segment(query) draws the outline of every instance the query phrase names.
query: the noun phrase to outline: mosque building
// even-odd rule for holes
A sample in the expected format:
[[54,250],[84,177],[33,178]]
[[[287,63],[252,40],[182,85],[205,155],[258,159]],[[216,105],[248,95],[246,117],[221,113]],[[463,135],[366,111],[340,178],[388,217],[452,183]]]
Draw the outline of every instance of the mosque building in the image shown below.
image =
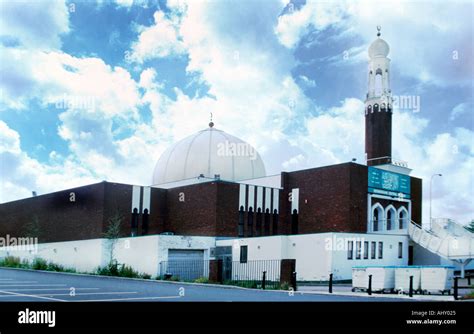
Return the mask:
[[[365,142],[366,164],[350,162],[277,174],[268,176],[262,159],[256,150],[246,142],[220,129],[211,121],[208,127],[179,141],[167,149],[157,161],[150,186],[102,182],[0,204],[0,236],[20,237],[29,234],[32,224],[37,224],[40,244],[37,256],[26,252],[21,256],[28,258],[38,256],[84,270],[89,270],[106,262],[104,236],[111,221],[117,217],[122,223],[117,255],[122,262],[150,275],[160,275],[160,262],[182,259],[210,260],[225,259],[231,261],[295,259],[299,280],[309,281],[324,280],[332,272],[336,279],[350,279],[352,267],[358,265],[403,265],[421,263],[440,263],[439,256],[413,240],[409,231],[422,223],[422,180],[411,175],[406,163],[398,162],[392,157],[392,94],[390,83],[389,45],[381,38],[379,29],[378,38],[369,46],[368,89],[365,101]],[[0,257],[11,253],[0,248]]]

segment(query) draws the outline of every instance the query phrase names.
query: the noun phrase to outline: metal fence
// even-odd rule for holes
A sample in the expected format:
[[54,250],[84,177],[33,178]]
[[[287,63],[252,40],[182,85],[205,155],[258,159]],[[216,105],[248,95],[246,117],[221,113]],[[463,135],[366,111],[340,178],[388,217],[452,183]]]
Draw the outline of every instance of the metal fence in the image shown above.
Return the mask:
[[280,260],[257,260],[244,262],[236,261],[225,261],[224,259],[222,267],[222,284],[235,285],[251,288],[261,288],[280,289]]
[[160,262],[159,267],[160,277],[163,279],[167,279],[181,281],[194,281],[198,279],[205,278],[209,278],[209,260],[175,260],[173,261],[164,261]]
[[[217,269],[221,272],[218,275],[221,283],[227,285],[234,285],[243,287],[263,289],[280,289],[280,270],[281,260],[258,260],[242,262],[238,261],[232,261],[228,258],[222,261],[222,265]],[[173,261],[162,261],[159,265],[159,277],[166,280],[187,281],[195,281],[198,279],[209,279],[210,260],[175,260]],[[286,283],[291,284],[291,282]]]

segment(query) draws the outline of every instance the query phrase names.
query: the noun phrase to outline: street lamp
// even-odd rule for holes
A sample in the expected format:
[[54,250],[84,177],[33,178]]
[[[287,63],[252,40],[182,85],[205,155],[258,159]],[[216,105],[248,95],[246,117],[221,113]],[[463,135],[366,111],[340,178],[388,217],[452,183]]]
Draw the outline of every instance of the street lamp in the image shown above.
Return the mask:
[[437,176],[442,176],[442,174],[434,174],[431,176],[430,183],[430,205],[429,214],[430,216],[429,225],[431,231],[432,217],[432,182],[434,177]]

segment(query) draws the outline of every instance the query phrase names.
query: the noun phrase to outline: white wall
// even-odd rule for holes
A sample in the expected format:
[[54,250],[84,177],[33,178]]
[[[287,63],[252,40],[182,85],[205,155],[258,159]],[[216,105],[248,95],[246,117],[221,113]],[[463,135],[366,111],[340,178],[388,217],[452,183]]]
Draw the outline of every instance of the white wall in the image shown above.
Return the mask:
[[[261,237],[216,241],[216,246],[233,246],[232,251],[233,261],[240,261],[240,246],[247,245],[248,249],[248,261],[259,260],[269,260],[296,259],[297,279],[301,281],[311,281],[328,280],[331,272],[335,280],[352,279],[352,267],[367,265],[376,266],[385,265],[406,265],[408,261],[408,236],[373,234],[338,233],[319,233],[315,234],[281,236]],[[369,250],[369,259],[363,259],[363,249],[364,241],[368,241],[370,246],[372,241],[382,242],[384,247],[382,259],[378,259],[378,251],[375,259],[370,259],[371,255]],[[354,240],[353,260],[347,260],[347,240]],[[356,246],[354,241],[361,241],[362,246],[361,259],[355,259]],[[403,242],[402,260],[398,258],[398,242]]]
[[[343,240],[348,240],[355,237],[354,246],[353,259],[349,260],[347,257],[347,249],[333,251],[333,260],[332,265],[334,277],[335,280],[346,280],[352,278],[352,267],[357,266],[387,266],[408,265],[408,252],[409,240],[408,236],[373,234],[338,233],[333,233],[338,238],[343,238]],[[361,241],[362,244],[361,259],[356,259],[356,245],[355,241]],[[371,259],[371,251],[370,249],[372,240],[376,242],[376,259]],[[365,240],[369,242],[369,250],[368,259],[364,259],[364,253],[363,249]],[[383,259],[378,259],[378,242],[383,242]],[[398,243],[403,242],[402,258],[398,259]]]
[[288,236],[287,243],[286,254],[285,258],[296,259],[296,264],[297,280],[302,281],[307,281],[328,280],[331,272],[331,268],[333,253],[331,249],[327,249],[327,239],[330,239],[333,233],[321,233],[317,234],[297,235]]
[[[121,238],[117,240],[114,249],[114,256],[118,263],[130,265],[134,270],[154,276],[158,275],[159,263],[168,259],[168,249],[187,249],[204,250],[204,259],[209,260],[210,248],[215,247],[215,237],[198,237],[157,235],[128,238]],[[110,241],[105,239],[92,239],[75,241],[38,244],[38,252],[6,250],[0,247],[0,258],[11,256],[19,257],[31,261],[36,257],[70,268],[74,268],[78,271],[85,272],[93,272],[100,266],[106,265],[110,259]]]
[[105,239],[91,239],[89,240],[85,240],[48,243],[38,244],[37,252],[29,251],[5,250],[5,248],[0,248],[0,258],[8,256],[20,257],[22,260],[25,259],[31,261],[35,258],[39,258],[56,263],[68,268],[74,268],[78,271],[92,271],[108,262],[108,256],[105,251]]
[[143,236],[119,239],[115,246],[115,258],[118,263],[130,266],[135,270],[141,273],[146,273],[155,276],[157,275],[158,261],[158,250],[159,236],[154,235],[152,236]]

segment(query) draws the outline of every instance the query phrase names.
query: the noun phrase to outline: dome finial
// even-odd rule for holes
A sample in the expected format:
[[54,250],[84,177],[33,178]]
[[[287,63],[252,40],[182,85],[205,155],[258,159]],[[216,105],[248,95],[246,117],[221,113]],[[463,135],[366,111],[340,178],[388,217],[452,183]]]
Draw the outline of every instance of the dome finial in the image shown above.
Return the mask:
[[209,126],[211,129],[214,125],[213,121],[212,120],[212,111],[210,114],[210,121]]
[[380,34],[381,28],[381,27],[379,24],[377,27],[377,36],[380,37],[381,33]]

